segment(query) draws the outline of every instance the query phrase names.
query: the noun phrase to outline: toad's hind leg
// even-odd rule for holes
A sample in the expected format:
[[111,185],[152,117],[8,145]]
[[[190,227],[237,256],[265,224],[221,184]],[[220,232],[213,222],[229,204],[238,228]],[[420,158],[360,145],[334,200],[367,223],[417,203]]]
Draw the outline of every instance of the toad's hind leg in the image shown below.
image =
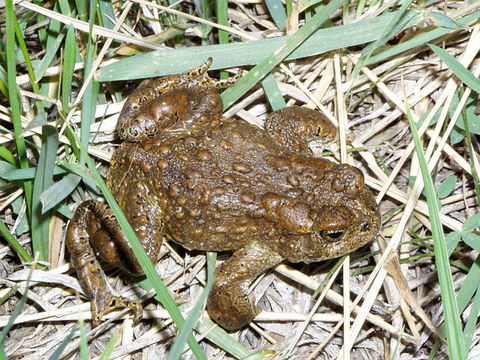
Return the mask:
[[[100,224],[97,220],[97,215],[103,212],[103,204],[92,201],[86,201],[79,206],[67,229],[66,238],[66,244],[69,250],[72,262],[77,272],[79,279],[87,293],[91,301],[91,308],[92,312],[93,326],[99,326],[103,315],[117,308],[128,308],[132,309],[136,322],[140,319],[142,311],[142,307],[137,301],[114,295],[108,290],[106,277],[90,243],[90,238],[95,235],[99,237],[108,237],[107,233],[100,229]],[[106,222],[111,221],[106,218]]]
[[[135,323],[140,319],[142,312],[142,307],[137,301],[114,295],[109,291],[105,275],[97,258],[98,255],[104,260],[133,274],[141,274],[142,270],[125,236],[111,210],[106,204],[93,201],[86,201],[79,206],[67,229],[66,238],[66,244],[70,252],[72,261],[80,279],[91,301],[92,318],[94,327],[99,325],[103,316],[114,309],[129,308],[133,310]],[[163,233],[163,222],[158,219],[159,214],[153,212],[145,206],[141,207],[132,206],[124,211],[127,218],[135,231],[152,262],[156,262],[158,257]],[[142,209],[146,210],[143,214]]]
[[236,330],[251,322],[260,310],[252,302],[248,295],[248,288],[252,282],[256,278],[267,270],[284,260],[282,257],[260,242],[254,241],[233,253],[231,257],[224,262],[221,267],[217,270],[215,282],[207,302],[207,308],[210,315],[215,321],[227,330]]
[[290,151],[307,155],[310,153],[308,142],[315,140],[321,151],[325,148],[332,149],[336,136],[337,131],[335,127],[324,115],[317,111],[304,107],[296,106],[292,106],[274,112],[268,115],[264,125],[266,131],[274,141],[280,145],[289,149]]

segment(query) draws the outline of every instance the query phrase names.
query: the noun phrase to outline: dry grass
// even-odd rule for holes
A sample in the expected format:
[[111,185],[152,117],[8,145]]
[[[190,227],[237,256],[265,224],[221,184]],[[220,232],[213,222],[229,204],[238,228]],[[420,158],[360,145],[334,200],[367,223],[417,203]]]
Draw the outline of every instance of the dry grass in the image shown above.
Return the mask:
[[[356,77],[354,70],[367,43],[281,63],[272,71],[278,87],[288,105],[299,104],[321,109],[342,131],[339,159],[357,165],[366,175],[366,182],[376,192],[384,221],[378,241],[354,253],[341,269],[347,276],[328,285],[315,300],[311,297],[335,262],[291,266],[283,263],[254,283],[252,291],[263,310],[251,326],[230,335],[250,352],[266,349],[276,349],[276,358],[303,359],[337,358],[368,359],[424,359],[430,355],[437,337],[433,332],[444,324],[428,209],[421,180],[411,186],[409,178],[421,176],[403,101],[406,97],[415,121],[433,109],[443,109],[435,125],[427,126],[434,112],[419,129],[436,186],[455,174],[456,181],[443,199],[440,217],[445,232],[461,231],[463,223],[479,211],[479,194],[475,193],[472,166],[478,171],[479,134],[471,135],[473,154],[465,139],[451,145],[450,136],[462,108],[462,96],[469,91],[424,42],[409,50],[362,67]],[[67,337],[80,317],[90,319],[89,303],[75,294],[82,291],[64,250],[63,235],[67,219],[59,213],[50,213],[50,271],[26,271],[30,264],[20,260],[6,242],[0,248],[0,329],[5,327],[26,288],[27,277],[32,276],[26,304],[5,339],[4,349],[10,359],[47,359]],[[58,158],[72,161],[72,151],[62,122],[56,122],[63,114],[67,123],[79,124],[81,106],[89,80],[102,77],[101,69],[127,55],[171,47],[208,47],[206,42],[218,42],[215,29],[203,40],[200,27],[191,27],[163,45],[153,42],[169,31],[161,8],[148,6],[146,1],[137,0],[120,9],[116,7],[117,24],[111,31],[99,26],[93,29],[100,49],[89,74],[83,73],[84,62],[76,62],[69,110],[64,113],[58,88],[63,75],[61,47],[45,73],[42,85],[52,91],[40,95],[33,90],[24,63],[18,63],[16,80],[20,88],[24,137],[41,146],[41,127],[26,127],[36,116],[35,101],[39,99],[51,103],[47,119],[60,132]],[[148,300],[146,304],[148,320],[133,328],[130,320],[108,322],[92,331],[87,320],[88,352],[95,359],[115,333],[120,332],[123,339],[109,358],[137,359],[165,357],[177,333],[168,313],[155,301]],[[133,90],[134,82],[103,82],[91,130],[89,153],[95,160],[104,174],[112,152],[118,142],[114,132],[123,97]],[[179,303],[194,304],[206,282],[205,254],[190,253],[171,243],[166,255],[157,266],[158,272]],[[232,35],[243,41],[283,35],[277,28],[263,2],[253,0],[229,2],[228,17]],[[28,21],[24,33],[30,57],[41,59],[46,54],[39,43],[39,30],[48,29],[51,18],[74,26],[79,51],[85,55],[84,34],[89,31],[88,23],[63,15],[46,4],[42,8],[23,1],[15,7],[17,19],[24,19],[27,8],[45,16],[46,21],[37,23],[35,16]],[[30,231],[17,231],[27,215],[21,182],[2,181],[0,173],[0,218],[24,248],[32,251]],[[480,46],[479,24],[476,17],[473,22],[433,41],[448,51],[478,78],[480,66],[478,53]],[[263,88],[257,85],[226,111],[226,115],[239,117],[260,125],[270,108]],[[478,248],[461,243],[450,259],[455,290],[463,285],[469,272],[477,266]],[[335,26],[376,17],[395,2],[388,1],[354,16],[359,3],[348,4],[348,16],[337,10],[330,19]],[[380,50],[394,49],[421,33],[438,26],[438,20],[427,17],[387,41]],[[480,3],[447,2],[432,3],[424,10],[430,14],[436,11],[457,19],[479,9]],[[15,154],[15,136],[6,129],[12,129],[8,98],[3,98],[0,105],[0,144]],[[148,295],[124,275],[112,270],[109,274],[114,288],[128,296]],[[181,2],[175,15],[178,23],[219,25],[199,18],[192,3]],[[233,358],[211,342],[203,340],[204,331],[195,335],[208,359]],[[479,327],[474,324],[469,359],[480,357]],[[66,358],[78,358],[79,336],[75,334],[63,353]],[[86,186],[82,183],[64,202],[70,206],[84,199]],[[476,318],[475,301],[467,298],[468,307],[462,313],[463,325],[472,317]],[[32,164],[38,163],[38,151],[30,144],[28,155]],[[448,358],[447,346],[443,345],[435,358]],[[345,328],[342,319],[350,314],[352,321]],[[480,123],[478,106],[471,115]],[[290,23],[292,32],[296,30],[295,16]],[[182,358],[194,358],[188,349]],[[299,16],[301,26],[305,15],[302,11]],[[346,153],[349,147],[362,150]],[[352,296],[346,300],[344,290]]]

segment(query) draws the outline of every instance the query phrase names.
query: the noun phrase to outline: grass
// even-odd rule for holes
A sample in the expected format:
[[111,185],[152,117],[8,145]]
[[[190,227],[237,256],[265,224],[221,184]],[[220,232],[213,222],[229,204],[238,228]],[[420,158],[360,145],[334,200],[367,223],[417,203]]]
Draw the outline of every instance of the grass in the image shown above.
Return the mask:
[[427,162],[424,155],[421,142],[417,132],[416,125],[411,116],[410,110],[406,102],[407,114],[422,174],[431,222],[435,256],[439,277],[439,282],[441,289],[441,297],[445,315],[446,335],[450,357],[456,359],[466,359],[468,349],[465,349],[464,339],[462,335],[462,326],[453,287],[453,280],[450,269],[450,264],[448,260],[447,248],[442,224],[439,216],[440,210],[438,202],[438,197],[429,171]]
[[[425,355],[464,359],[480,347],[473,339],[479,328],[477,318],[480,310],[479,211],[480,196],[475,136],[480,134],[479,119],[476,109],[480,87],[478,64],[480,1],[444,9],[442,2],[383,4],[379,2],[314,1],[300,2],[269,0],[265,6],[215,1],[215,10],[204,2],[151,5],[139,0],[119,9],[109,1],[61,1],[48,6],[40,2],[15,4],[9,0],[0,14],[5,38],[0,55],[0,90],[4,96],[0,105],[0,219],[2,275],[18,274],[15,268],[29,266],[36,256],[44,273],[54,276],[69,270],[61,244],[64,226],[71,214],[72,205],[90,197],[103,196],[117,216],[156,294],[150,293],[169,313],[162,315],[164,324],[143,322],[140,333],[127,324],[105,324],[97,331],[90,329],[88,321],[73,327],[72,319],[59,318],[44,324],[54,335],[33,333],[41,320],[22,321],[23,312],[45,312],[73,307],[73,291],[48,283],[33,283],[28,296],[20,290],[27,278],[0,282],[0,351],[2,356],[57,359],[66,354],[78,353],[81,358],[97,355],[94,343],[106,348],[101,358],[113,358],[129,347],[118,343],[118,338],[132,336],[132,351],[154,351],[169,359],[194,357],[208,359],[220,348],[233,358],[268,358],[274,354],[260,349],[277,349],[277,358],[304,354],[313,360],[326,347],[340,358],[359,355],[365,337],[385,351],[409,358]],[[364,170],[367,184],[377,192],[384,218],[382,232],[388,243],[381,254],[376,246],[352,265],[361,288],[344,313],[352,319],[348,334],[338,335],[344,311],[332,315],[330,333],[314,324],[320,313],[300,324],[286,318],[302,319],[310,309],[309,300],[330,269],[317,264],[294,269],[283,264],[254,287],[264,311],[251,326],[240,332],[240,338],[217,327],[202,313],[215,268],[209,258],[207,277],[202,254],[194,258],[171,251],[160,265],[167,275],[162,282],[102,179],[116,139],[111,134],[123,100],[140,79],[182,72],[202,63],[207,57],[213,57],[212,70],[222,70],[222,77],[228,76],[227,69],[243,67],[244,77],[221,95],[228,113],[256,122],[268,111],[297,103],[319,108],[335,123],[341,94],[349,111],[341,127],[351,130],[349,159]],[[400,295],[388,282],[385,268],[392,251],[400,254],[400,267],[417,302],[427,314],[443,313],[444,319],[432,319],[446,337],[446,346],[423,326],[413,329],[417,315],[400,306]],[[21,329],[15,322],[21,322],[28,333],[48,345],[30,351],[22,336],[19,347],[11,341]],[[319,296],[341,306],[345,301],[336,288],[326,287]],[[382,303],[392,307],[396,323],[374,314],[371,308]],[[344,350],[333,342],[317,340],[336,337],[347,346]],[[339,310],[321,303],[323,313]],[[422,333],[431,337],[420,344]],[[171,294],[179,290],[181,301]],[[384,330],[370,334],[369,328]],[[5,306],[13,302],[15,311]],[[441,305],[431,300],[441,298]]]

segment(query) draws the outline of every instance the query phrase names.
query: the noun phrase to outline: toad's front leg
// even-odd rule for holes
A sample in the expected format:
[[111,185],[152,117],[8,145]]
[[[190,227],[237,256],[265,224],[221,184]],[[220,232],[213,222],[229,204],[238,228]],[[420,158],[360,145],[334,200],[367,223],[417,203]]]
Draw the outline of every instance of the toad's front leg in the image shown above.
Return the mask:
[[267,246],[258,241],[254,241],[233,253],[231,257],[224,262],[217,272],[215,282],[207,302],[207,308],[209,313],[214,320],[223,327],[228,330],[236,330],[251,322],[260,310],[248,296],[248,289],[250,285],[256,278],[267,270],[284,260],[280,255]]

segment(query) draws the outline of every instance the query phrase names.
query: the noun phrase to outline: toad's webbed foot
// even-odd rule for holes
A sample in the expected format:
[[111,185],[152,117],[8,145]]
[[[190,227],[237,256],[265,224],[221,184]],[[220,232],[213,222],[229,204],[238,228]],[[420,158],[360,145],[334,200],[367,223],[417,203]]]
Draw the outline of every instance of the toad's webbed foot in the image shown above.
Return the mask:
[[142,316],[143,308],[141,304],[138,301],[125,298],[126,297],[117,296],[113,295],[108,292],[97,292],[91,300],[92,322],[93,327],[99,326],[104,315],[116,309],[130,309],[134,317],[133,320],[136,325],[139,322]]

